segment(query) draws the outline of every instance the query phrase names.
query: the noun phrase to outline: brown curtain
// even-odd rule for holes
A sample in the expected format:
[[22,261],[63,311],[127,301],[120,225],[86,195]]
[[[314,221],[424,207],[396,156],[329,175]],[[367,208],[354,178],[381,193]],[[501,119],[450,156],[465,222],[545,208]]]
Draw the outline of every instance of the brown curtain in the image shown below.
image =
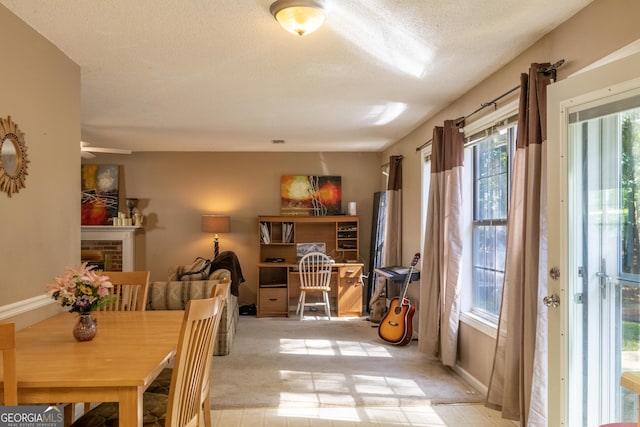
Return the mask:
[[[381,258],[381,266],[401,265],[402,207],[402,162],[403,156],[391,156],[389,162],[389,172],[388,183],[386,192],[384,233],[383,242],[383,248]],[[386,306],[385,299],[387,296],[385,293],[386,287],[385,278],[377,277],[376,286],[369,305],[370,311],[370,319],[375,322],[382,320]]]
[[533,63],[528,74],[522,74],[517,137],[517,147],[514,161],[510,207],[508,217],[506,259],[501,308],[493,367],[487,394],[487,406],[500,410],[504,418],[519,420],[521,426],[547,425],[546,346],[546,309],[542,303],[542,295],[546,294],[547,285],[546,274],[546,89],[556,74],[540,72],[550,64],[537,64]]
[[425,240],[422,259],[421,272],[419,323],[419,349],[432,358],[441,360],[443,365],[452,367],[456,364],[457,354],[458,328],[460,308],[460,275],[462,252],[462,185],[464,150],[464,134],[459,130],[463,124],[462,120],[447,120],[442,127],[435,127],[433,132],[431,162],[431,172]]
[[401,252],[402,220],[402,162],[403,156],[391,156],[389,163],[389,177],[386,195],[384,246],[382,258],[382,266],[397,265],[402,265]]

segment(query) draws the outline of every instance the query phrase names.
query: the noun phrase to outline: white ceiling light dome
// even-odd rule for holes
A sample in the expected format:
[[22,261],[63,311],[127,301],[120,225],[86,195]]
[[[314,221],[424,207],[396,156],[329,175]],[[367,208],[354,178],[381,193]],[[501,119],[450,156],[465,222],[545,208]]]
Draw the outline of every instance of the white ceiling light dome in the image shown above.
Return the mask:
[[276,0],[270,7],[270,12],[285,30],[292,33],[300,36],[309,34],[317,30],[324,22],[327,15],[323,1],[313,0]]

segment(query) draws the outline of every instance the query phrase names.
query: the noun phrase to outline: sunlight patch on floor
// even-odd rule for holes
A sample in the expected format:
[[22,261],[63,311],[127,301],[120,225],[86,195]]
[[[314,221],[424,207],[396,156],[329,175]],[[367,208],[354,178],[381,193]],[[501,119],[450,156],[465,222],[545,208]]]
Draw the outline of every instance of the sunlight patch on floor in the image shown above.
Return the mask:
[[389,406],[400,405],[402,401],[407,399],[420,400],[426,404],[430,403],[425,394],[416,382],[412,380],[385,376],[363,375],[348,376],[341,373],[324,373],[320,372],[281,370],[279,374],[281,379],[287,386],[288,390],[279,392],[279,408],[287,408],[305,406],[310,407],[335,406],[345,406],[362,404],[362,398],[372,402]]
[[381,345],[352,341],[336,341],[320,339],[288,339],[284,338],[280,340],[280,353],[285,354],[318,355],[332,356],[338,354],[345,356],[388,358],[392,357],[390,353]]
[[278,409],[278,416],[289,417],[294,417],[330,420],[351,421],[360,421],[357,408],[282,408]]
[[298,408],[302,407],[311,408],[320,408],[324,406],[337,406],[341,407],[356,406],[356,403],[352,396],[340,393],[319,392],[311,393],[288,393],[284,392],[280,394],[279,409],[289,408]]
[[357,392],[363,394],[373,394],[395,396],[403,396],[422,397],[426,396],[425,394],[415,381],[411,380],[390,377],[380,376],[373,376],[355,375],[353,378]]
[[415,425],[439,427],[447,425],[432,406],[423,406],[421,407],[407,407],[403,408],[385,407],[317,408],[300,407],[294,408],[278,408],[272,412],[273,417],[280,417],[286,419],[289,425],[324,425],[312,421],[323,421],[330,425],[343,425],[340,423],[352,423],[370,425]]
[[375,344],[352,341],[337,341],[337,344],[340,354],[346,356],[368,357],[385,358],[393,357],[384,346]]
[[334,408],[336,407],[314,408],[297,407],[293,408],[245,409],[217,411],[212,411],[213,425],[217,427],[275,427],[279,426],[288,427],[313,427],[317,426],[346,427],[416,426],[431,427],[518,427],[518,422],[502,419],[498,412],[478,404],[426,405],[394,407],[374,406]]
[[332,356],[336,354],[332,347],[330,340],[308,339],[280,339],[280,353],[287,354],[314,355],[323,355]]

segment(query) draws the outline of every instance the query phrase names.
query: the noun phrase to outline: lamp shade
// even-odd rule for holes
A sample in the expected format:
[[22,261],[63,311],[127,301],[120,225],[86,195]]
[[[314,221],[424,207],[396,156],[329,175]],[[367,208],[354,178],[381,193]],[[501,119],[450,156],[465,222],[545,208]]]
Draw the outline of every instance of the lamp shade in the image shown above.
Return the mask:
[[322,2],[317,0],[278,0],[271,4],[270,10],[272,14],[284,29],[294,34],[301,35],[306,35],[311,33],[318,29],[324,22],[326,18],[324,7]]
[[203,232],[216,233],[228,233],[230,230],[230,217],[223,215],[202,215],[201,223],[201,227]]

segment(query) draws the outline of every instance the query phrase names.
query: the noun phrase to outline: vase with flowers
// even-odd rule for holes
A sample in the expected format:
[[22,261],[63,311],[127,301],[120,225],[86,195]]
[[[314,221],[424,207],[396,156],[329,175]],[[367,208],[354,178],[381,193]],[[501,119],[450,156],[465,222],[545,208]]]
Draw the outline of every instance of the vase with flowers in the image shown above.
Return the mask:
[[111,304],[113,300],[110,290],[113,286],[106,275],[102,275],[94,271],[95,266],[89,266],[86,262],[75,268],[67,268],[62,276],[55,277],[52,282],[46,285],[48,295],[59,303],[70,312],[78,312],[79,316],[73,331],[74,337],[79,341],[88,341],[94,338],[97,332],[97,323],[91,312]]

